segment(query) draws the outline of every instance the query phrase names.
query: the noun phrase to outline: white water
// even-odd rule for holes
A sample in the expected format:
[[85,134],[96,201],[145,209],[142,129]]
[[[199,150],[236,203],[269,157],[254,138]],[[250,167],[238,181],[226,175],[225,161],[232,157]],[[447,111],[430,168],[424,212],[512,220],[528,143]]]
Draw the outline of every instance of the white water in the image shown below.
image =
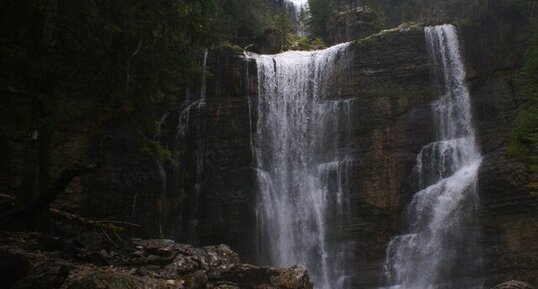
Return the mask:
[[406,234],[393,238],[388,246],[384,270],[387,286],[395,286],[402,289],[447,288],[481,288],[480,276],[476,276],[480,266],[480,257],[475,230],[470,224],[478,199],[476,188],[477,174],[482,159],[477,146],[472,122],[470,96],[465,81],[465,71],[460,53],[456,28],[452,24],[425,28],[425,34],[429,53],[439,84],[440,91],[439,98],[432,104],[437,140],[423,147],[418,156],[415,167],[419,180],[420,190],[413,197],[408,207],[408,229]]
[[305,52],[292,51],[276,55],[248,55],[257,62],[258,88],[258,98],[255,105],[256,129],[252,142],[257,166],[259,188],[256,211],[257,223],[257,245],[260,262],[281,266],[288,266],[299,263],[306,264],[316,288],[343,288],[345,272],[345,246],[331,241],[328,236],[330,231],[336,229],[329,227],[330,219],[343,214],[347,207],[347,190],[349,169],[352,163],[348,147],[350,133],[352,100],[343,98],[339,79],[349,72],[352,54],[349,44],[341,44],[321,51]]
[[[186,205],[182,208],[181,233],[182,241],[197,244],[197,238],[200,194],[203,180],[205,156],[205,120],[204,116],[207,104],[206,97],[206,80],[207,70],[208,50],[205,49],[202,56],[201,63],[203,70],[200,87],[192,91],[187,88],[186,95],[186,100],[180,104],[180,109],[177,114],[177,124],[174,139],[169,148],[173,152],[172,156],[175,163],[167,172],[161,162],[160,170],[163,181],[163,192],[177,190],[178,191],[169,193],[184,195]],[[190,138],[195,139],[195,159],[194,168],[188,167],[188,157],[190,150],[187,146]],[[194,169],[194,184],[188,184],[184,182],[189,169]],[[170,183],[167,190],[167,182]]]

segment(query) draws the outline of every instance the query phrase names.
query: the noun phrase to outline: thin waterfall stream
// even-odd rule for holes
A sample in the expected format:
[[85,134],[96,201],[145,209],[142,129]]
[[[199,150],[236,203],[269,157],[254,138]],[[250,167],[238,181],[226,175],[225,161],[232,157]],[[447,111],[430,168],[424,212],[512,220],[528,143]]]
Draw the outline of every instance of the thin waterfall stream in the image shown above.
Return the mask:
[[439,97],[432,105],[437,140],[424,146],[416,158],[415,170],[418,177],[419,191],[414,195],[407,208],[407,230],[405,234],[393,238],[388,245],[384,270],[387,285],[405,289],[438,288],[481,288],[480,271],[480,252],[478,244],[478,231],[473,224],[473,217],[478,201],[476,185],[478,171],[481,161],[481,156],[476,141],[472,121],[470,97],[465,81],[465,71],[460,52],[457,30],[452,24],[425,28],[427,47],[439,86]]
[[345,246],[329,239],[330,219],[342,214],[347,207],[347,197],[348,169],[352,162],[349,145],[352,100],[343,98],[338,79],[350,71],[352,51],[348,42],[319,51],[292,51],[274,55],[261,55],[249,54],[248,58],[256,60],[258,79],[258,98],[253,106],[256,128],[252,142],[257,169],[258,192],[256,212],[257,224],[257,243],[259,262],[279,266],[289,266],[299,263],[305,264],[317,288],[343,288],[345,272]]

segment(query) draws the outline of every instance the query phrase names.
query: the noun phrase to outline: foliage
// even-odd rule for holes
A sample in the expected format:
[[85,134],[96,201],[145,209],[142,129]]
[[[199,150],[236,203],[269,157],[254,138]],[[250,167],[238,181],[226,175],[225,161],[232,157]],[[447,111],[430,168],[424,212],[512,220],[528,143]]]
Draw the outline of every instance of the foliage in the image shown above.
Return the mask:
[[219,42],[228,41],[244,47],[253,43],[253,40],[260,36],[265,28],[273,22],[273,11],[260,0],[216,0],[218,11],[217,15],[218,19],[218,25],[215,30],[219,32],[215,36]]
[[274,16],[273,22],[273,26],[276,27],[282,37],[282,42],[284,45],[288,42],[289,36],[290,34],[294,34],[289,12],[287,8],[282,8],[279,13]]
[[531,44],[526,55],[526,62],[522,70],[519,78],[518,85],[521,94],[524,99],[524,103],[516,120],[512,132],[508,148],[509,152],[528,161],[533,172],[538,175],[538,77],[537,79],[538,71],[538,24],[535,24],[534,26]]
[[[86,161],[94,162],[98,156],[103,138],[110,127],[121,127],[139,146],[160,157],[167,158],[168,154],[152,142],[159,129],[155,122],[155,107],[179,101],[187,87],[197,85],[203,72],[199,60],[202,49],[215,44],[218,21],[217,7],[213,0],[188,1],[184,0],[121,0],[115,1],[23,0],[3,2],[1,14],[0,53],[0,89],[2,93],[2,120],[8,120],[9,131],[19,131],[17,142],[23,146],[22,169],[21,203],[31,200],[44,193],[51,182],[66,167],[70,167],[73,162]],[[18,117],[11,117],[11,111],[28,111]]]
[[334,1],[330,0],[309,0],[310,13],[311,17],[310,22],[310,31],[313,37],[318,37],[326,41],[328,38],[327,29],[327,25],[331,16],[335,11],[335,5]]
[[326,48],[325,42],[319,38],[313,38],[306,36],[301,36],[294,33],[289,33],[287,39],[285,46],[285,50],[320,50]]

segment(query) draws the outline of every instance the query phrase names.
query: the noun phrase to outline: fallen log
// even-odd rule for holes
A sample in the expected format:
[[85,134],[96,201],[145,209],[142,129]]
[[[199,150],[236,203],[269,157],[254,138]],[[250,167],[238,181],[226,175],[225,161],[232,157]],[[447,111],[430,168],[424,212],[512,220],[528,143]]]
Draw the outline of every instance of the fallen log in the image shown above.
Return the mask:
[[92,220],[73,214],[61,211],[57,209],[51,208],[49,211],[52,218],[62,221],[70,222],[81,226],[95,229],[99,229],[112,232],[120,232],[124,230],[123,226],[134,227],[138,228],[143,226],[141,225],[128,222],[114,221],[102,221]]

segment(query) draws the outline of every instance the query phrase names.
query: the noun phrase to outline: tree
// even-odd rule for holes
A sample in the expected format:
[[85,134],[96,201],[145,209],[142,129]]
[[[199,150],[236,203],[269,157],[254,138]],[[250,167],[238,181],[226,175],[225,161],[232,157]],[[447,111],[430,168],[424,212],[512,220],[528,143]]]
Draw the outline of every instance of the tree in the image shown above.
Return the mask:
[[[123,125],[138,137],[140,148],[146,147],[155,152],[159,151],[151,141],[158,130],[153,114],[155,106],[180,100],[186,87],[195,85],[203,72],[197,59],[202,49],[214,44],[218,23],[215,2],[211,0],[190,1],[182,0],[126,0],[110,1],[100,0],[80,1],[58,0],[23,0],[3,2],[0,53],[0,59],[3,69],[0,75],[0,85],[7,102],[14,103],[9,108],[27,107],[27,117],[21,117],[11,124],[27,132],[21,141],[26,146],[23,168],[22,184],[16,194],[18,207],[28,207],[42,199],[50,192],[66,170],[70,170],[73,165],[61,159],[54,158],[63,127],[79,122],[92,128],[88,133],[90,146],[87,152],[90,164],[99,157],[99,142],[110,125]],[[48,211],[44,207],[26,218],[28,224],[40,228],[45,219],[41,216]]]

